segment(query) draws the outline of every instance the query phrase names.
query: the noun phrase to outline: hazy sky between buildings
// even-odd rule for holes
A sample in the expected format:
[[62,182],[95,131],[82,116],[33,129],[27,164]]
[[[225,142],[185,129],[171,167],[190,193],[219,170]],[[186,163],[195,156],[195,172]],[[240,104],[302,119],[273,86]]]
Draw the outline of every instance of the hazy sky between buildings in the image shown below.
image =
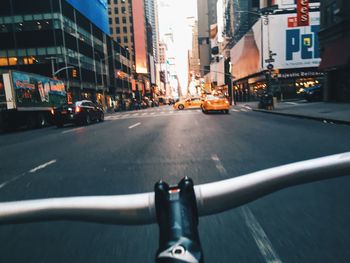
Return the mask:
[[192,43],[192,29],[189,25],[188,21],[188,17],[197,17],[197,11],[196,0],[159,0],[158,5],[160,39],[164,39],[164,34],[171,32],[173,33],[174,45],[168,47],[167,55],[175,57],[176,63],[176,69],[180,84],[183,91],[187,90],[188,58],[188,50],[191,49]]

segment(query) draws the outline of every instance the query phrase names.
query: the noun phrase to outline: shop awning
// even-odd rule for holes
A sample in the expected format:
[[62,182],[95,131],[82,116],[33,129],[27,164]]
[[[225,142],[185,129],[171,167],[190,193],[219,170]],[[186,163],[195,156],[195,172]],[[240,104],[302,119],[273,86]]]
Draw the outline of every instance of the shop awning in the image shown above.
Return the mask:
[[324,46],[324,49],[321,54],[321,62],[319,68],[325,70],[338,67],[343,66],[349,63],[350,63],[350,37],[345,37],[347,38],[338,39],[332,42],[328,43]]

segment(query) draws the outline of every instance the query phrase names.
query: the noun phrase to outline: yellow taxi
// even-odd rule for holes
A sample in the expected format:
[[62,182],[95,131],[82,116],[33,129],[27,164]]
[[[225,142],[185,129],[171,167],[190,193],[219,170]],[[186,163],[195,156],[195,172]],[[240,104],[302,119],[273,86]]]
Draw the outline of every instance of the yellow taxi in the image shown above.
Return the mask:
[[207,113],[210,111],[222,111],[227,114],[229,113],[230,105],[229,101],[226,96],[222,95],[218,95],[216,96],[212,95],[208,95],[205,99],[202,105],[202,109],[203,113]]
[[183,110],[184,109],[201,108],[203,101],[200,97],[195,97],[191,98],[188,98],[184,100],[181,100],[175,103],[173,107],[175,109]]

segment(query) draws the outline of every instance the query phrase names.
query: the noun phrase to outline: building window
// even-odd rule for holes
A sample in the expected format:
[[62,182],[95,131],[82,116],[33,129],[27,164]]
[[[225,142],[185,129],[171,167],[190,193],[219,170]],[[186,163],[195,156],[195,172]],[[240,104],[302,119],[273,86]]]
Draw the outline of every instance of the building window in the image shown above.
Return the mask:
[[110,34],[113,34],[114,31],[112,27],[110,27]]
[[126,9],[124,5],[122,8],[122,13],[125,14],[126,13]]
[[131,15],[129,18],[129,22],[132,24],[133,23],[133,19]]
[[122,17],[122,21],[125,25],[126,23],[126,17]]
[[118,14],[118,7],[115,7],[114,9],[114,13],[117,14]]
[[114,0],[114,4],[118,4],[118,0]]
[[123,33],[127,33],[127,27],[124,26],[123,29]]
[[115,23],[118,24],[119,24],[120,20],[119,22],[119,17],[115,17]]
[[112,24],[112,18],[109,18],[109,24]]
[[116,34],[120,34],[120,28],[118,26],[116,29]]
[[128,43],[128,37],[125,36],[124,39],[124,43]]
[[117,42],[120,43],[121,43],[121,38],[119,37],[117,37]]

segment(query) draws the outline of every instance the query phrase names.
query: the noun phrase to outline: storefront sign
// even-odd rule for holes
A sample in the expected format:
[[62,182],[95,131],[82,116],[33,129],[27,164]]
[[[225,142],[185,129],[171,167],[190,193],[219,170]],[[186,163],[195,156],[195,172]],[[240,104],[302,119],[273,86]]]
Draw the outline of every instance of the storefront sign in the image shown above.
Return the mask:
[[311,77],[315,77],[322,76],[325,74],[321,72],[309,71],[301,71],[299,72],[288,72],[277,74],[277,77],[280,78],[286,79],[289,78],[296,78]]
[[298,26],[309,26],[309,0],[297,0],[297,22]]

